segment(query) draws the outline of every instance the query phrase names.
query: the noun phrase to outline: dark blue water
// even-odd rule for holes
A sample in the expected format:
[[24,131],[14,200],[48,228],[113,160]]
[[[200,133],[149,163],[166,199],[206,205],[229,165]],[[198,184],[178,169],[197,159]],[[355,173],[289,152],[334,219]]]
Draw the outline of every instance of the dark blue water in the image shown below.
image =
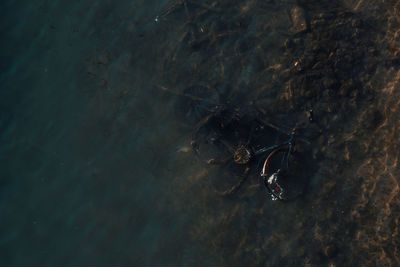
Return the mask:
[[[399,99],[400,4],[396,1],[262,1],[96,1],[8,1],[0,3],[0,215],[0,266],[371,266],[396,266],[400,264],[398,231],[399,227]],[[193,151],[190,142],[196,123],[206,116],[210,105],[223,103],[231,110],[240,107],[243,111],[255,103],[262,111],[262,118],[288,129],[305,118],[306,110],[313,107],[316,122],[302,132],[304,150],[312,165],[304,195],[290,202],[272,201],[262,183],[257,167],[252,166],[248,180],[232,197],[222,197],[215,192],[237,182],[231,167],[206,165]],[[265,142],[271,146],[278,139],[273,136]]]

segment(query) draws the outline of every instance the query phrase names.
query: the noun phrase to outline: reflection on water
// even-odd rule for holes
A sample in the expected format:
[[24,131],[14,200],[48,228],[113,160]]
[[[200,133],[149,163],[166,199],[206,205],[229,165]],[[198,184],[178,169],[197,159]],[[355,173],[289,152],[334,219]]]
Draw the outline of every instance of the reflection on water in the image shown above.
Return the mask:
[[[8,43],[2,44],[1,80],[7,89],[1,91],[0,212],[7,215],[0,222],[1,263],[6,266],[98,265],[137,266],[159,265],[246,266],[391,266],[399,265],[399,170],[399,88],[400,6],[397,1],[317,1],[313,0],[261,1],[172,1],[160,3],[140,1],[114,3],[105,0],[95,3],[84,1],[73,4],[61,1],[23,7],[12,1],[3,4],[1,21]],[[313,109],[313,123],[303,123],[298,136],[307,141],[298,143],[298,149],[307,164],[297,174],[307,180],[304,195],[291,202],[270,201],[256,165],[252,165],[245,184],[227,198],[215,193],[238,182],[231,165],[209,165],[196,156],[190,144],[195,125],[210,114],[210,110],[222,106],[248,114],[257,109],[256,117],[288,130],[308,120],[306,111]],[[273,131],[251,145],[267,146],[279,143],[282,137]],[[16,10],[18,20],[11,16],[9,10]],[[28,46],[20,46],[20,35]],[[211,146],[204,153],[214,154]]]

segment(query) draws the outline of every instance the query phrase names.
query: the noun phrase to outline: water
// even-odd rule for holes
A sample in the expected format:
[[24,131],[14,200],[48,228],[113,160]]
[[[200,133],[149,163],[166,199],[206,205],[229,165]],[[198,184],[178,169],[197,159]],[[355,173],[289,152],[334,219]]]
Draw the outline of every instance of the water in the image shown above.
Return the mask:
[[[397,1],[201,1],[127,1],[69,2],[60,0],[31,3],[20,1],[3,1],[1,5],[1,27],[0,174],[0,262],[2,266],[229,266],[394,266],[399,265],[399,135],[399,21],[400,6]],[[271,201],[253,164],[246,183],[231,197],[221,197],[214,191],[237,183],[232,167],[207,165],[192,152],[190,144],[195,124],[209,113],[205,110],[216,103],[245,111],[255,104],[262,112],[262,118],[288,130],[300,121],[307,121],[305,110],[313,107],[315,120],[298,134],[309,142],[298,145],[311,163],[305,194],[291,202]],[[272,145],[278,140],[273,136],[265,144]],[[203,97],[201,102],[187,96]]]

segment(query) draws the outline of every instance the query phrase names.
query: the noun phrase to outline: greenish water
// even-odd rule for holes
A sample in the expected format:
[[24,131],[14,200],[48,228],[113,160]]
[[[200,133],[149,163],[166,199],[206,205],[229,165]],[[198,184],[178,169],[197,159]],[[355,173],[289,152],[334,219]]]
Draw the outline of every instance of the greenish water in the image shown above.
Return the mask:
[[[0,73],[0,266],[396,266],[400,264],[398,231],[399,227],[399,100],[400,4],[396,1],[214,1],[61,1],[8,1],[0,3]],[[194,95],[205,99],[201,104],[224,103],[232,109],[256,103],[263,111],[263,119],[287,128],[304,119],[306,110],[313,106],[315,123],[302,132],[308,159],[315,163],[304,195],[291,202],[272,201],[262,183],[258,170],[252,166],[248,180],[232,197],[220,197],[214,189],[237,183],[230,167],[205,165],[191,150],[190,143],[194,125],[208,114],[191,98],[180,94]]]

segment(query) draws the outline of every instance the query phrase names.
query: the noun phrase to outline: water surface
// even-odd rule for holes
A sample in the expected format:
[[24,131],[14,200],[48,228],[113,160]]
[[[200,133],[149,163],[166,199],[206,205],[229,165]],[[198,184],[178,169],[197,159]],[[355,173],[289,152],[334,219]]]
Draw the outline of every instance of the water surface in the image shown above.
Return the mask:
[[[76,1],[40,1],[36,3],[9,0],[1,3],[1,26],[0,169],[0,261],[2,266],[271,266],[395,266],[400,264],[398,248],[399,214],[399,84],[400,6],[397,1],[224,1]],[[305,194],[291,202],[270,201],[257,169],[252,169],[244,186],[231,197],[220,197],[214,190],[229,183],[231,168],[204,164],[191,150],[190,143],[195,124],[208,113],[201,107],[211,102],[225,103],[232,109],[256,104],[263,112],[264,119],[288,129],[305,118],[306,110],[314,108],[314,121],[301,132],[310,144],[304,145],[313,164]],[[194,95],[205,99],[202,103],[178,94]],[[273,144],[277,139],[264,141]]]

